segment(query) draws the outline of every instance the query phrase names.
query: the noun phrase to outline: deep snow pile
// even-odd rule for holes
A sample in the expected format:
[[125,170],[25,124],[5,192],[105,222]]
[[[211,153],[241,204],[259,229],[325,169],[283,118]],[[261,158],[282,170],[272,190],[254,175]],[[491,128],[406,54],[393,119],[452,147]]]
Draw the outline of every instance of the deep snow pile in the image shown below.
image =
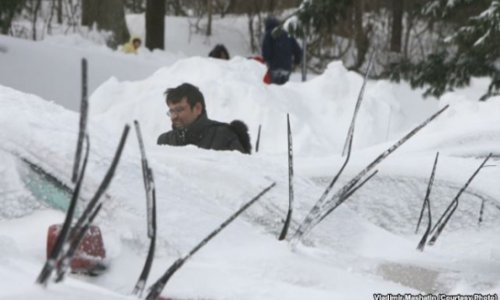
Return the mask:
[[[451,106],[442,116],[419,133],[380,166],[380,173],[349,201],[314,230],[304,244],[293,248],[276,240],[287,208],[286,113],[291,115],[296,165],[294,230],[342,163],[341,151],[362,80],[361,76],[347,70],[338,63],[332,63],[325,73],[305,83],[291,82],[283,86],[266,86],[261,83],[264,66],[252,60],[236,57],[228,62],[196,57],[178,61],[139,81],[108,80],[91,95],[89,131],[91,142],[90,159],[82,197],[89,200],[107,170],[124,124],[137,119],[141,122],[148,155],[157,182],[159,239],[150,284],[177,258],[185,253],[236,209],[273,181],[279,185],[185,265],[166,287],[165,294],[182,298],[241,299],[371,299],[373,293],[443,292],[454,293],[498,292],[500,271],[500,216],[497,159],[481,172],[461,200],[459,209],[437,244],[422,253],[415,250],[420,236],[413,233],[436,150],[442,152],[431,201],[435,220],[488,153],[493,152],[498,159],[500,146],[500,96],[481,103],[472,101],[476,86],[466,91],[447,94],[440,102],[430,99],[422,102],[419,92],[386,81],[370,82],[357,120],[353,158],[340,182],[345,182],[413,127],[446,104]],[[131,133],[101,214],[96,221],[103,229],[110,270],[99,278],[70,277],[64,284],[51,285],[46,291],[32,284],[44,261],[46,227],[63,219],[63,214],[44,201],[36,200],[25,184],[25,166],[18,157],[24,157],[44,168],[68,185],[76,143],[78,115],[44,99],[0,85],[0,195],[2,202],[0,217],[0,297],[14,299],[100,299],[127,298],[139,274],[147,249],[144,193],[137,140]],[[187,81],[197,85],[205,95],[209,117],[223,121],[241,119],[247,123],[254,142],[258,126],[262,125],[261,151],[250,156],[232,152],[205,151],[194,147],[161,147],[156,145],[156,136],[170,128],[163,96],[165,89]],[[1,37],[9,50],[34,44]],[[91,61],[124,55],[89,51]],[[485,202],[484,222],[478,227],[477,221],[482,198]],[[37,53],[50,49],[51,55],[60,54],[61,48],[45,45]],[[78,80],[74,72],[58,85]]]
[[[360,274],[347,274],[336,264],[326,268],[316,255],[298,254],[290,251],[286,244],[278,243],[275,239],[286,205],[286,169],[274,163],[272,158],[200,150],[192,147],[156,149],[149,144],[148,150],[158,186],[159,244],[152,278],[156,277],[179,255],[188,251],[192,246],[240,205],[249,199],[271,181],[277,181],[279,186],[241,220],[233,225],[198,255],[169,285],[169,294],[184,297],[198,297],[240,299],[277,298],[297,299],[305,297],[325,299],[333,295],[359,293],[368,295],[377,287],[399,291],[408,290],[376,278],[365,278]],[[4,171],[7,178],[18,178],[20,164],[12,153],[25,157],[64,178],[68,178],[71,167],[72,146],[75,141],[77,115],[43,101],[5,88],[1,88],[2,128],[9,128],[8,133],[2,132],[2,158],[12,167]],[[144,205],[139,159],[136,142],[131,136],[109,193],[111,197],[97,222],[103,228],[110,266],[109,273],[91,282],[127,295],[139,271],[146,248]],[[49,211],[25,211],[26,215],[20,219],[6,218],[2,223],[0,236],[8,247],[2,248],[2,256],[8,266],[2,282],[24,281],[23,285],[1,289],[5,296],[20,297],[53,297],[53,292],[45,293],[31,283],[43,261],[45,228],[51,222],[59,222],[63,215]],[[94,119],[90,126],[92,149],[85,194],[95,189],[106,168],[117,140],[114,133]],[[309,180],[300,177],[297,181],[297,195],[301,196],[298,207],[305,205],[320,190]],[[362,292],[356,286],[361,280],[368,282]],[[20,118],[29,121],[33,126],[16,122]],[[342,290],[335,278],[343,277]],[[258,286],[260,290],[249,292],[249,286]],[[10,272],[19,276],[15,279],[7,278]],[[21,233],[14,228],[29,227]],[[6,189],[8,183],[1,182],[2,190]],[[53,130],[62,125],[66,130]]]
[[[256,138],[258,126],[262,124],[261,151],[267,153],[278,153],[286,150],[286,113],[290,114],[294,135],[294,147],[299,155],[307,156],[318,155],[325,156],[339,153],[345,141],[345,136],[352,117],[352,113],[362,82],[362,76],[348,71],[338,62],[331,63],[324,74],[305,83],[291,82],[284,87],[261,84],[262,75],[265,71],[264,66],[252,60],[237,57],[229,62],[195,57],[179,61],[170,67],[162,68],[145,81],[123,82],[111,79],[99,87],[91,97],[91,113],[101,121],[118,120],[122,122],[137,118],[144,124],[146,137],[153,144],[161,132],[170,129],[163,92],[186,81],[198,86],[205,96],[209,117],[228,122],[234,119],[240,119],[247,123],[252,137]],[[440,103],[432,99],[422,102],[420,95],[405,85],[398,85],[384,81],[368,82],[367,91],[358,118],[353,148],[358,150],[384,142],[397,139],[447,103],[453,105],[440,119],[426,129],[424,136],[410,146],[413,151],[438,149],[452,155],[467,156],[482,156],[498,150],[500,145],[500,131],[498,120],[500,96],[484,103],[474,102],[467,99],[455,99],[455,94],[446,95]]]
[[[36,94],[47,100],[53,101],[71,110],[78,111],[79,107],[79,99],[80,81],[78,76],[80,69],[80,58],[87,57],[89,64],[89,91],[92,92],[105,81],[112,77],[121,80],[137,80],[146,78],[159,68],[170,65],[180,59],[192,56],[207,57],[210,50],[218,43],[224,43],[229,50],[231,57],[237,56],[246,57],[251,56],[250,48],[247,37],[247,19],[228,16],[222,19],[214,17],[213,24],[213,33],[210,38],[195,32],[193,24],[195,21],[188,18],[170,16],[165,18],[165,43],[166,51],[150,51],[141,46],[137,55],[124,54],[119,50],[112,50],[103,45],[102,38],[98,33],[81,28],[75,33],[65,35],[65,31],[74,32],[74,28],[67,30],[60,28],[55,30],[60,35],[47,35],[42,41],[36,42],[12,38],[0,34],[0,84],[27,92]],[[144,15],[127,15],[127,21],[131,35],[145,39]]]

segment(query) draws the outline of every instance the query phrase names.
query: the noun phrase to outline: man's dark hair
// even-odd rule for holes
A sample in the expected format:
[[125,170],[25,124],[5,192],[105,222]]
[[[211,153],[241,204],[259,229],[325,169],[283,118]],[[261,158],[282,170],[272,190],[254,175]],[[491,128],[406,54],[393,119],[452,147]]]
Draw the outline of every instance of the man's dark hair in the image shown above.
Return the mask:
[[188,83],[184,83],[174,88],[168,88],[165,92],[166,100],[167,104],[171,103],[175,104],[180,102],[185,96],[192,110],[196,103],[201,103],[202,107],[202,114],[206,114],[205,101],[203,95],[197,87]]

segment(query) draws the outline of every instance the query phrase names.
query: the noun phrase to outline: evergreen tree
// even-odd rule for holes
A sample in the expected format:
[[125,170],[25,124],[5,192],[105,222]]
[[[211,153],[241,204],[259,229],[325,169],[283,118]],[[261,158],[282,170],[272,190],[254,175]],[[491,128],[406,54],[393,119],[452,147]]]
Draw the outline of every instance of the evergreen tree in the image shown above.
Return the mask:
[[[444,40],[444,47],[430,54],[427,58],[420,62],[413,62],[408,59],[392,64],[390,78],[397,81],[404,79],[409,81],[412,87],[426,87],[425,96],[431,95],[438,97],[455,88],[469,85],[471,77],[490,77],[492,80],[481,101],[499,93],[500,85],[500,0],[490,0],[486,8],[474,16],[468,19],[465,25],[457,27],[456,32]],[[461,0],[453,1],[435,0],[427,4],[422,12],[430,17],[445,18],[452,18],[455,9],[464,5],[471,5],[472,0]],[[474,4],[480,3],[476,1]]]
[[308,67],[317,72],[323,71],[329,62],[341,57],[334,53],[331,49],[335,43],[333,39],[337,24],[343,19],[345,19],[348,12],[348,9],[352,7],[355,0],[339,0],[335,1],[327,0],[304,0],[295,13],[297,22],[289,22],[293,25],[286,28],[294,35],[307,39],[307,61]]
[[12,21],[15,15],[21,11],[24,5],[25,0],[0,0],[0,34],[8,34]]
[[312,30],[316,32],[333,32],[334,27],[338,21],[345,13],[347,8],[352,4],[353,0],[341,0],[337,1],[321,0],[304,0],[298,11],[298,17],[301,24],[310,25]]

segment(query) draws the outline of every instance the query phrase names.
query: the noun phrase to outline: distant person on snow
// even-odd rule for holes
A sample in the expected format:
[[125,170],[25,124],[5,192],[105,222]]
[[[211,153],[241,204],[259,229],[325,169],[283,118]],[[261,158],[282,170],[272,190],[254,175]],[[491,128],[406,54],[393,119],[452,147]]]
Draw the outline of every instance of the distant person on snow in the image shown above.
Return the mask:
[[210,51],[209,56],[209,57],[227,60],[231,59],[230,58],[229,52],[223,44],[218,44]]
[[168,110],[167,114],[170,118],[172,123],[172,130],[162,134],[158,137],[157,144],[162,145],[182,146],[187,145],[195,145],[201,148],[217,150],[237,150],[243,153],[250,154],[251,150],[250,139],[247,126],[241,121],[235,120],[229,124],[215,121],[208,119],[203,95],[196,86],[188,83],[184,83],[179,86],[167,89],[165,93]]
[[292,70],[294,66],[300,64],[302,55],[302,51],[295,38],[289,36],[287,32],[280,28],[277,28],[280,22],[275,17],[268,17],[265,22],[265,34],[262,49],[262,55],[268,67],[271,78],[271,82],[279,85],[286,83],[289,79]]
[[125,53],[129,54],[134,53],[132,54],[137,54],[137,49],[140,47],[142,42],[140,38],[136,37],[132,37],[129,42],[125,43],[122,47],[122,51]]

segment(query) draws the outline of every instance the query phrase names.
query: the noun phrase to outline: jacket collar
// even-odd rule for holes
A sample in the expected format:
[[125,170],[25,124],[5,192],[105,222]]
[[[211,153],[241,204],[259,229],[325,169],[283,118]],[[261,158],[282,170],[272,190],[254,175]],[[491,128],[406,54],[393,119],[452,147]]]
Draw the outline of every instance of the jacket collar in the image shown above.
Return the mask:
[[196,144],[203,137],[203,133],[206,128],[216,122],[209,120],[206,113],[202,113],[188,128],[173,128],[173,132],[174,131],[181,144]]

